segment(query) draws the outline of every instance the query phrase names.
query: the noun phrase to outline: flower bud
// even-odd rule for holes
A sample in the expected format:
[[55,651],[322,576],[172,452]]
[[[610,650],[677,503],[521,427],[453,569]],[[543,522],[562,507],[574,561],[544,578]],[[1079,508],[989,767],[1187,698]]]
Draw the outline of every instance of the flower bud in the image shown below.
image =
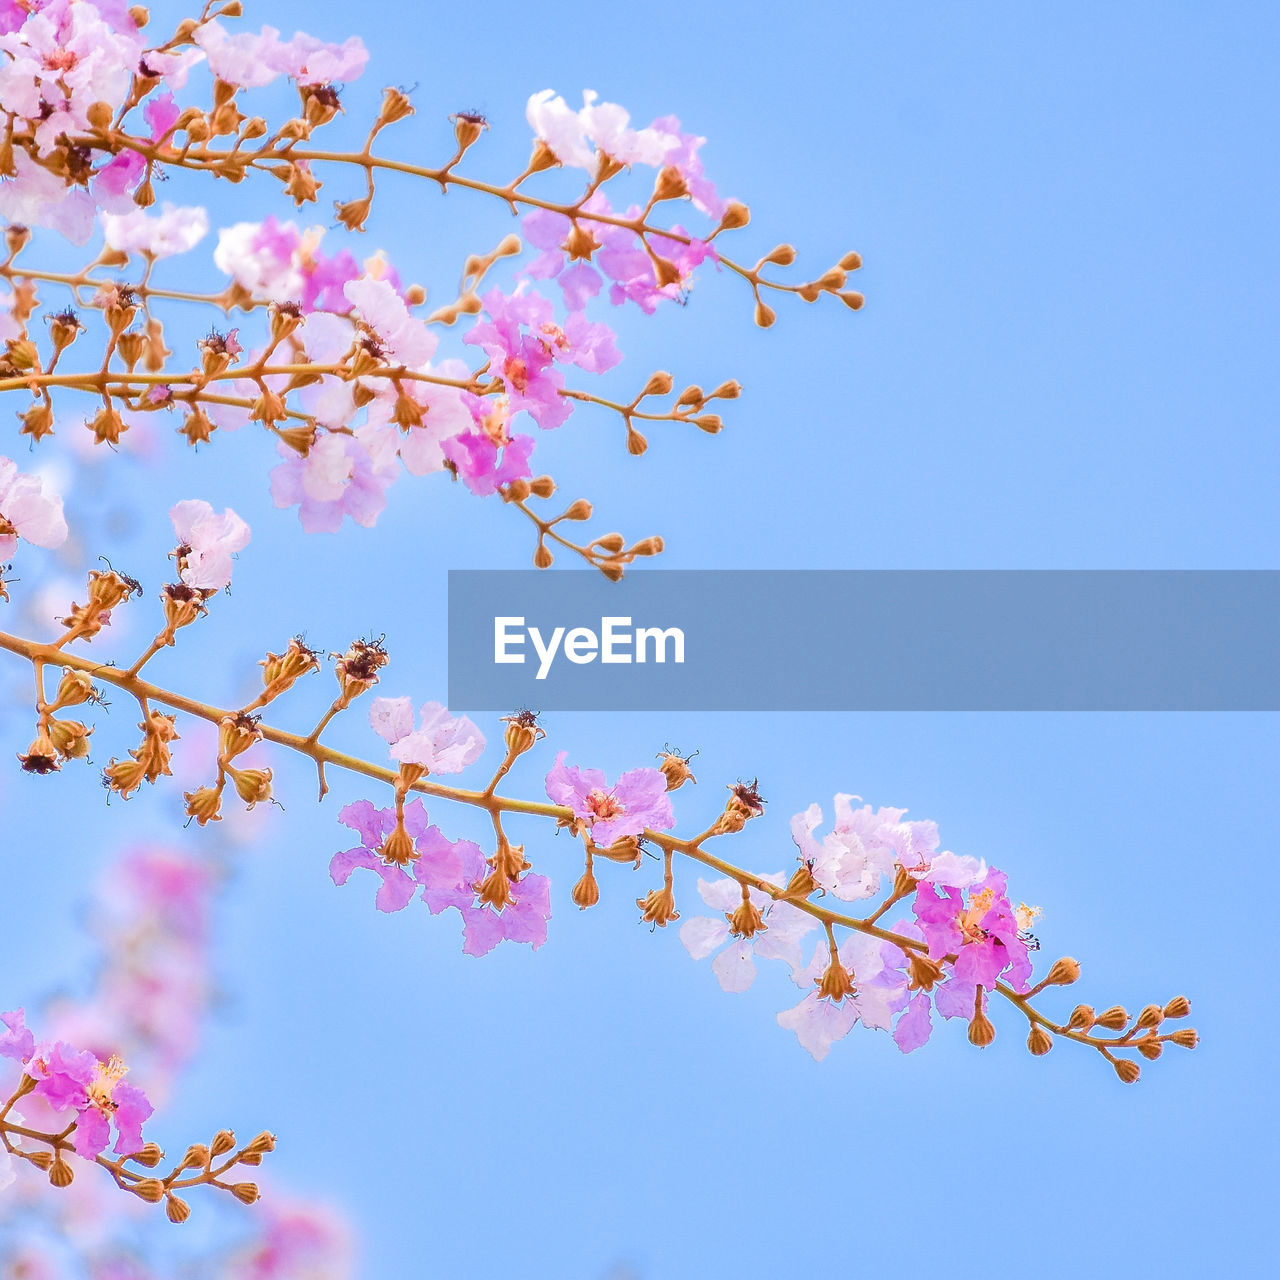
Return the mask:
[[1129,1059],[1120,1059],[1115,1061],[1113,1065],[1117,1075],[1122,1082],[1129,1084],[1137,1081],[1141,1073],[1141,1068],[1137,1063]]
[[1137,1029],[1156,1028],[1163,1020],[1165,1015],[1162,1006],[1155,1004],[1146,1005],[1140,1012],[1136,1022]]
[[719,224],[719,229],[726,230],[734,230],[748,225],[750,218],[749,208],[744,204],[735,200],[729,200]]
[[565,512],[563,518],[572,521],[583,521],[591,518],[593,509],[591,503],[585,499],[577,499]]
[[1188,1016],[1191,1010],[1190,1004],[1186,996],[1177,996],[1166,1004],[1163,1011],[1166,1018],[1178,1019]]
[[645,557],[659,554],[663,551],[665,544],[661,536],[653,536],[640,540],[631,547],[631,554],[640,557]]
[[210,1145],[211,1154],[215,1157],[221,1156],[235,1147],[235,1137],[233,1131],[222,1129],[214,1137]]
[[204,1166],[208,1164],[210,1159],[210,1150],[205,1144],[193,1144],[187,1150],[179,1166],[180,1171]]
[[627,427],[626,446],[630,456],[641,456],[647,451],[648,442],[646,437],[628,422]]
[[1053,1046],[1052,1037],[1038,1024],[1032,1024],[1028,1038],[1028,1049],[1034,1056],[1041,1056],[1049,1052]]
[[599,887],[589,862],[583,875],[572,888],[571,895],[572,900],[582,911],[597,904],[600,896]]
[[231,1184],[230,1190],[237,1200],[246,1205],[253,1205],[259,1199],[259,1190],[257,1184],[250,1182]]
[[190,1208],[187,1202],[176,1196],[169,1194],[166,1210],[169,1220],[174,1223],[181,1223],[186,1221],[190,1213]]
[[969,1025],[968,1036],[970,1043],[980,1048],[984,1048],[990,1045],[995,1037],[995,1027],[983,1011],[979,1009],[975,1013]]
[[112,407],[104,406],[87,425],[95,437],[95,444],[105,443],[112,446],[117,445],[122,434],[129,429],[119,413]]
[[41,729],[32,741],[25,754],[20,754],[18,758],[24,771],[39,775],[49,774],[59,769],[57,748],[48,733]]
[[554,561],[553,555],[544,543],[539,543],[534,554],[533,561],[535,567],[539,569],[545,569],[550,567]]
[[165,1194],[165,1186],[159,1179],[143,1179],[133,1184],[133,1192],[147,1203],[158,1203]]
[[1096,1024],[1110,1030],[1121,1030],[1127,1023],[1130,1017],[1124,1007],[1116,1005],[1109,1008],[1096,1017]]
[[362,231],[371,210],[372,201],[371,197],[366,197],[345,202],[335,202],[335,211],[337,219],[350,231]]
[[140,1150],[127,1158],[132,1161],[145,1167],[155,1167],[163,1158],[163,1151],[157,1143],[149,1142]]
[[1069,985],[1077,981],[1080,976],[1080,965],[1074,958],[1064,957],[1054,963],[1045,981],[1045,985]]
[[276,1142],[275,1135],[268,1131],[262,1131],[249,1143],[246,1149],[246,1154],[261,1155],[275,1150]]
[[414,109],[408,97],[398,89],[393,87],[385,89],[381,107],[378,118],[381,123],[386,124],[393,123],[414,113]]
[[63,1188],[70,1185],[74,1179],[74,1171],[69,1163],[64,1160],[60,1150],[53,1162],[48,1175],[50,1184],[58,1188]]
[[543,475],[529,480],[530,490],[534,496],[544,499],[550,498],[554,494],[556,487],[554,480],[549,475]]
[[1067,1025],[1069,1030],[1088,1030],[1095,1024],[1096,1018],[1093,1008],[1087,1005],[1082,1004],[1075,1007],[1070,1016]]
[[483,131],[487,130],[489,126],[483,117],[473,113],[457,113],[451,117],[455,130],[455,137],[460,152],[464,152],[476,142]]
[[1163,1049],[1163,1043],[1155,1036],[1137,1041],[1137,1048],[1144,1058],[1154,1061],[1161,1056]]
[[1189,1028],[1181,1028],[1169,1034],[1168,1039],[1173,1043],[1188,1049],[1194,1049],[1198,1044],[1198,1034],[1196,1030]]
[[853,271],[861,268],[862,264],[862,259],[859,253],[852,251],[843,256],[839,262],[840,268],[846,271]]
[[653,396],[661,396],[669,394],[673,388],[673,379],[670,373],[663,371],[658,371],[651,375],[642,393],[642,397]]

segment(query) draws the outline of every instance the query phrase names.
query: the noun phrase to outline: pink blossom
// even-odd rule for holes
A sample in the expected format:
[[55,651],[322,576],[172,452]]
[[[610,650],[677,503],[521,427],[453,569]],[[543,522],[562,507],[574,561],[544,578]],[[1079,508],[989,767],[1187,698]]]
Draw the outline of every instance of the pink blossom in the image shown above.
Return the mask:
[[35,1046],[34,1035],[26,1026],[24,1009],[20,1008],[6,1013],[0,1013],[0,1021],[6,1029],[0,1035],[0,1056],[20,1062],[24,1062],[32,1056]]
[[792,973],[797,985],[810,992],[798,1005],[777,1015],[778,1024],[793,1031],[804,1048],[817,1060],[825,1059],[834,1041],[843,1038],[859,1020],[868,1028],[889,1031],[893,1014],[908,1002],[907,978],[893,964],[894,957],[901,955],[897,947],[858,933],[852,933],[839,943],[840,963],[853,974],[854,992],[838,1002],[819,995],[815,985],[830,963],[830,953],[826,941],[819,941],[809,966]]
[[[765,926],[751,938],[732,935],[728,919],[741,904],[742,892],[738,880],[726,879],[709,882],[699,878],[697,890],[706,904],[720,914],[714,917],[689,917],[680,927],[680,938],[694,960],[701,960],[719,950],[712,967],[722,989],[732,992],[746,991],[752,984],[756,973],[753,957],[782,960],[795,970],[803,966],[799,939],[820,926],[812,916],[787,903],[775,902],[760,890],[749,889],[750,902],[765,915]],[[783,874],[779,873],[763,877],[778,886],[785,884]]]
[[523,330],[549,314],[549,303],[533,294],[508,297],[496,289],[484,296],[484,308],[490,319],[478,323],[465,335],[464,342],[480,347],[489,359],[493,372],[504,384],[510,415],[526,410],[543,429],[560,426],[572,412],[572,404],[559,394],[564,385],[563,375],[552,368],[555,358],[552,345]]
[[595,171],[600,151],[622,164],[661,165],[666,154],[680,143],[680,139],[655,125],[639,130],[629,128],[630,115],[618,104],[598,102],[598,94],[590,90],[583,92],[584,107],[575,112],[552,90],[543,90],[531,96],[526,107],[526,117],[535,134],[545,142],[562,164]]
[[894,874],[895,852],[884,832],[898,821],[904,811],[882,809],[874,814],[869,805],[856,812],[849,803],[855,797],[842,793],[835,797],[835,828],[819,845],[812,834],[822,820],[822,811],[816,803],[791,820],[793,838],[819,885],[845,901],[863,900],[879,891],[883,876]]
[[[384,858],[378,851],[395,826],[395,809],[378,810],[368,801],[359,801],[344,807],[339,814],[339,821],[360,833],[363,842],[361,846],[334,855],[330,863],[330,875],[335,885],[344,886],[354,869],[363,867],[374,871],[383,879],[376,898],[376,907],[383,912],[396,912],[407,906],[421,885],[416,876],[418,863],[412,862],[405,868]],[[428,826],[426,811],[420,799],[416,799],[405,805],[404,816],[405,829],[412,839],[433,843],[435,838],[443,839],[437,828]]]
[[220,590],[229,585],[232,574],[232,556],[247,545],[251,536],[248,524],[228,507],[222,514],[215,513],[209,503],[202,500],[183,500],[172,507],[169,514],[179,541],[185,549],[180,577],[187,586],[207,590]]
[[367,62],[367,51],[359,37],[350,37],[340,45],[330,44],[299,32],[291,40],[282,42],[276,29],[265,25],[259,33],[247,32],[229,35],[218,21],[210,20],[196,29],[195,40],[208,57],[210,68],[220,79],[244,88],[262,87],[284,73],[302,84],[317,84],[353,80],[361,74]]
[[93,233],[95,209],[94,198],[82,188],[67,186],[61,178],[38,164],[22,149],[15,149],[13,154],[14,176],[0,179],[0,216],[9,222],[30,226],[42,226],[58,232],[73,244],[84,244]]
[[979,984],[988,989],[1003,975],[1016,990],[1023,989],[1032,969],[1026,940],[1020,934],[1018,918],[1006,895],[1007,876],[992,868],[984,878],[970,887],[967,899],[961,890],[947,886],[941,896],[932,884],[921,883],[913,901],[914,913],[934,960],[953,953],[957,956],[953,970],[956,982],[970,987]]
[[358,310],[362,319],[378,336],[388,354],[398,362],[415,369],[431,359],[438,342],[423,321],[411,316],[403,299],[388,280],[364,277],[346,282],[343,291],[348,302]]
[[19,538],[46,549],[61,546],[68,536],[61,496],[44,493],[43,480],[37,476],[19,473],[15,462],[5,457],[0,457],[0,557],[12,556]]
[[535,441],[531,436],[515,435],[499,445],[484,431],[468,431],[445,440],[442,446],[443,455],[456,466],[459,475],[470,490],[478,496],[490,496],[501,486],[532,475],[529,460]]
[[160,259],[189,251],[207,234],[209,227],[208,215],[202,207],[177,206],[165,201],[158,215],[137,208],[123,214],[103,213],[100,217],[106,244],[119,252],[145,254]]
[[373,700],[370,710],[370,723],[374,730],[390,744],[390,756],[394,761],[423,765],[431,773],[458,773],[479,758],[485,747],[484,736],[471,720],[464,716],[454,717],[438,702],[430,702],[421,707],[421,726],[415,730],[411,700],[407,697],[393,698],[382,697]]
[[350,434],[322,433],[304,458],[282,442],[277,449],[283,460],[270,473],[272,499],[277,507],[299,506],[300,523],[307,532],[337,532],[345,515],[365,527],[372,527],[386,504],[386,491],[399,475],[397,433],[394,428],[367,424]]
[[625,836],[640,836],[647,827],[669,831],[676,823],[668,795],[666,778],[658,769],[638,768],[622,774],[611,787],[602,771],[565,765],[567,751],[560,751],[545,781],[546,793],[553,802],[568,807],[582,824],[595,844],[606,847]]

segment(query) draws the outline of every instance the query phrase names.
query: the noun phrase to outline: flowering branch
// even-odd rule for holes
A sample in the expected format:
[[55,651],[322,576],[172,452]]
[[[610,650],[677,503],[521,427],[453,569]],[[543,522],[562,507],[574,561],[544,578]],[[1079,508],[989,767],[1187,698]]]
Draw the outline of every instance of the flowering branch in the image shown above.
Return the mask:
[[[272,29],[231,35],[220,20],[240,16],[239,1],[207,5],[159,44],[147,44],[145,10],[100,11],[88,0],[45,0],[0,21],[0,43],[9,59],[0,109],[0,216],[6,219],[0,295],[0,391],[29,392],[20,430],[37,443],[52,435],[66,393],[90,395],[97,409],[82,420],[96,443],[113,447],[149,413],[181,411],[179,433],[193,446],[255,421],[272,436],[281,461],[270,475],[275,504],[295,507],[310,532],[375,521],[401,468],[416,476],[445,470],[480,496],[499,495],[535,525],[535,565],[550,566],[556,544],[616,579],[635,558],[660,553],[663,540],[610,533],[578,542],[552,527],[591,513],[584,499],[551,519],[534,513],[528,500],[550,498],[556,482],[532,470],[533,437],[514,430],[524,414],[543,430],[560,427],[580,404],[619,414],[633,457],[648,449],[637,422],[688,423],[711,435],[723,428],[713,402],[740,394],[732,379],[708,393],[694,383],[664,407],[675,386],[671,374],[656,372],[630,402],[566,385],[562,365],[600,376],[622,359],[609,325],[585,317],[597,294],[652,314],[664,301],[686,302],[698,268],[709,261],[750,284],[758,325],[776,318],[761,292],[792,293],[810,302],[830,293],[857,310],[863,296],[844,287],[861,260],[852,252],[810,282],[774,280],[767,269],[794,263],[796,250],[784,243],[749,267],[720,253],[724,237],[748,225],[747,206],[719,196],[698,155],[704,142],[667,116],[634,130],[625,111],[588,93],[578,111],[547,90],[530,98],[526,114],[536,136],[528,165],[504,185],[457,171],[489,126],[479,115],[455,114],[453,158],[434,168],[373,154],[374,140],[415,113],[404,92],[387,89],[360,151],[317,150],[312,139],[344,113],[339,87],[362,73],[368,56],[358,38],[332,45],[301,34],[284,43]],[[524,218],[525,239],[538,251],[511,292],[480,286],[496,265],[523,253],[517,235],[465,260],[456,297],[421,316],[426,290],[404,284],[381,252],[358,262],[349,249],[322,250],[323,230],[265,219],[221,229],[214,261],[232,280],[218,293],[158,287],[152,275],[163,259],[189,252],[209,230],[204,209],[168,205],[154,216],[155,182],[172,172],[208,174],[237,183],[254,173],[276,180],[298,207],[317,200],[316,165],[359,177],[364,194],[334,205],[345,232],[362,233],[373,206],[377,175],[394,172],[498,199]],[[153,303],[173,300],[268,316],[262,343],[247,350],[238,328],[209,331],[193,367],[173,358]],[[90,327],[73,306],[47,315],[47,342],[30,324],[44,284],[65,288],[76,306],[101,313],[103,346],[83,370],[65,371],[63,357]],[[26,265],[32,227],[44,226],[79,244],[90,238],[97,218],[104,247],[77,273]],[[241,95],[282,76],[299,88],[300,113],[277,126],[240,110]],[[525,184],[556,167],[583,169],[585,189],[567,202],[530,194]],[[643,202],[614,208],[608,196],[629,174],[647,167],[655,176]],[[438,336],[466,316],[472,320],[462,340],[484,359],[436,358]],[[175,98],[201,63],[213,74],[207,103],[180,106]],[[699,235],[659,215],[686,204],[711,225]],[[538,279],[558,282],[566,314],[535,291]],[[139,273],[126,282],[112,276],[132,263]]]
[[[723,915],[687,920],[680,936],[696,959],[723,948],[714,966],[725,989],[742,990],[754,975],[753,957],[783,959],[807,994],[799,1006],[778,1016],[818,1058],[857,1022],[890,1031],[904,1052],[923,1044],[931,1030],[930,1010],[967,1021],[970,1042],[984,1048],[996,1035],[985,1006],[994,992],[1026,1018],[1030,1052],[1043,1055],[1058,1038],[1094,1049],[1129,1083],[1139,1078],[1138,1057],[1156,1059],[1167,1044],[1195,1047],[1195,1031],[1161,1027],[1190,1013],[1184,997],[1146,1006],[1134,1017],[1118,1004],[1100,1012],[1080,1004],[1063,1020],[1041,1012],[1036,999],[1051,988],[1075,983],[1081,968],[1073,958],[1060,959],[1032,986],[1035,908],[1010,904],[1006,876],[977,859],[939,851],[935,824],[903,821],[903,810],[854,808],[838,795],[836,828],[820,842],[813,836],[823,817],[816,804],[791,822],[800,862],[791,876],[755,874],[707,847],[738,834],[765,809],[755,784],[735,783],[723,810],[695,837],[677,838],[669,793],[695,781],[687,758],[664,748],[660,768],[634,769],[611,784],[598,771],[567,766],[562,751],[546,780],[547,801],[513,797],[498,790],[515,763],[545,736],[531,712],[507,718],[504,758],[483,790],[462,789],[436,780],[473,764],[485,747],[477,727],[429,703],[416,729],[409,699],[376,698],[369,713],[372,726],[389,744],[391,766],[339,751],[320,741],[326,726],[378,683],[389,657],[380,642],[356,641],[334,662],[338,694],[321,722],[307,735],[266,724],[259,714],[323,664],[299,638],[262,660],[262,692],[244,707],[224,708],[142,679],[141,668],[202,615],[213,590],[190,582],[225,584],[231,569],[218,558],[247,539],[230,512],[217,518],[201,504],[179,504],[174,522],[188,539],[175,553],[180,580],[161,591],[165,625],[138,661],[125,670],[66,652],[72,642],[91,639],[138,588],[114,569],[90,574],[88,601],[64,620],[64,635],[49,645],[0,632],[0,648],[32,664],[36,685],[37,733],[20,760],[25,770],[43,775],[87,754],[90,727],[58,718],[59,711],[101,700],[95,680],[129,694],[140,708],[142,744],[104,771],[104,785],[123,798],[168,774],[179,712],[219,727],[215,781],[185,795],[187,814],[200,825],[219,820],[228,786],[248,808],[273,798],[273,770],[236,763],[251,746],[264,741],[310,759],[317,766],[323,799],[328,765],[391,787],[392,807],[381,811],[366,801],[343,809],[340,820],[360,833],[361,845],[333,859],[332,878],[343,885],[357,867],[380,875],[379,908],[401,910],[418,892],[432,912],[456,907],[465,922],[466,949],[480,955],[504,938],[541,945],[550,911],[548,884],[506,835],[507,817],[538,818],[582,841],[586,865],[572,897],[582,909],[599,902],[596,857],[640,869],[646,848],[662,852],[663,885],[636,899],[643,920],[658,928],[676,921],[676,858],[711,869],[725,879],[698,887],[705,902]],[[494,851],[488,857],[471,841],[448,841],[412,795],[486,812],[494,829]],[[823,899],[868,900],[884,892],[884,901],[863,916],[832,908]],[[801,939],[816,928],[825,934],[806,965]],[[887,928],[878,922],[895,906],[914,913]],[[55,696],[44,693],[44,672],[60,672]]]

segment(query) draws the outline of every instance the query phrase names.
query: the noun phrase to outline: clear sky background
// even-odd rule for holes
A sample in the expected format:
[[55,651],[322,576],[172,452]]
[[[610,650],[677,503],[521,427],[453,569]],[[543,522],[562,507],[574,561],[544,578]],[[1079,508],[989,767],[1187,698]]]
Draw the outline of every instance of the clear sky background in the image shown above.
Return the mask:
[[[1017,1018],[999,1013],[997,1043],[981,1054],[951,1025],[906,1059],[883,1034],[856,1032],[815,1065],[773,1018],[797,996],[781,971],[730,997],[668,931],[642,928],[632,904],[658,877],[606,867],[601,907],[580,916],[567,897],[579,869],[567,845],[530,826],[528,853],[554,880],[551,941],[537,954],[508,945],[481,961],[462,956],[455,918],[375,912],[368,878],[334,889],[326,862],[344,843],[336,808],[369,791],[343,779],[317,808],[308,771],[277,758],[286,813],[267,821],[223,910],[225,1005],[182,1101],[158,1122],[162,1142],[226,1123],[278,1131],[278,1178],[344,1205],[362,1236],[363,1276],[662,1280],[863,1269],[870,1273],[1263,1275],[1276,1186],[1270,882],[1278,763],[1275,717],[1258,715],[553,715],[547,743],[512,775],[532,795],[557,748],[611,771],[645,763],[665,740],[699,750],[699,787],[678,793],[682,830],[705,827],[735,777],[758,775],[770,808],[737,847],[757,870],[790,865],[789,815],[842,789],[939,821],[945,846],[1008,869],[1014,895],[1042,905],[1044,956],[1077,955],[1086,976],[1059,1006],[1190,998],[1204,1045],[1148,1065],[1133,1088],[1081,1049],[1030,1059]],[[368,119],[383,84],[415,85],[419,115],[390,144],[431,164],[448,155],[450,111],[479,107],[492,123],[471,168],[505,181],[527,156],[526,95],[594,88],[642,121],[671,112],[702,135],[709,175],[753,206],[752,248],[790,239],[815,273],[856,247],[867,309],[782,304],[773,331],[757,331],[738,282],[705,272],[688,308],[611,314],[627,358],[608,383],[627,395],[657,367],[706,386],[736,375],[746,388],[720,437],[655,428],[646,458],[629,458],[616,420],[580,413],[539,447],[568,497],[591,496],[607,525],[668,538],[667,568],[1276,567],[1276,9],[1268,4],[684,5],[664,10],[579,5],[366,6],[272,0],[248,18],[336,39],[359,30],[374,59],[345,99],[353,120]],[[126,462],[136,501],[113,507],[81,480],[106,545],[151,584],[161,581],[171,502],[194,495],[238,509],[254,527],[233,591],[185,651],[156,660],[154,675],[231,701],[256,659],[300,629],[327,649],[384,629],[392,656],[382,693],[443,696],[445,569],[527,565],[524,522],[438,477],[399,483],[376,530],[308,537],[265,493],[270,444],[246,431],[192,457],[172,444],[150,470]],[[5,991],[29,997],[76,963],[73,910],[88,880],[130,833],[168,830],[172,810],[154,795],[104,810],[94,777],[4,780],[6,914],[0,949]],[[500,207],[406,183],[389,185],[368,232],[410,277],[445,297],[465,251],[490,247],[512,225]],[[171,197],[206,200],[217,222],[286,210],[265,191],[178,188]],[[272,717],[303,729],[330,694],[317,683]],[[825,615],[818,598],[796,623],[798,663]],[[377,752],[359,714],[333,740]],[[450,834],[480,833],[442,808],[430,810]],[[917,617],[868,619],[882,628],[928,625],[927,605]],[[678,879],[680,905],[696,915],[695,875]],[[149,635],[140,608],[122,655]],[[212,852],[216,830],[182,837]]]

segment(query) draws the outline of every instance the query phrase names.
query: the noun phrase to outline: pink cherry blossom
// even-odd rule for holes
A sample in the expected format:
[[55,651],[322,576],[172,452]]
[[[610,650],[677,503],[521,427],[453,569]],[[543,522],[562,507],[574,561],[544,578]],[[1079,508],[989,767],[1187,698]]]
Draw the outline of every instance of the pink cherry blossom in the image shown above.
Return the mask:
[[[701,960],[718,951],[712,967],[722,989],[732,992],[745,991],[753,984],[756,973],[754,958],[782,960],[795,970],[803,966],[799,939],[820,926],[812,916],[787,903],[774,901],[760,890],[749,889],[750,902],[764,914],[766,927],[750,938],[732,936],[728,919],[742,902],[741,886],[737,880],[725,879],[709,882],[699,878],[698,890],[704,902],[719,914],[714,917],[693,916],[685,920],[680,929],[680,938],[694,960]],[[785,883],[783,873],[762,877],[779,886]]]
[[205,590],[220,590],[229,585],[232,574],[232,556],[247,545],[251,536],[248,524],[230,508],[216,514],[208,502],[190,499],[181,501],[172,507],[169,514],[179,541],[186,549],[183,556],[184,563],[179,576],[186,585]]
[[467,716],[454,717],[438,702],[430,702],[421,707],[421,725],[415,730],[411,700],[407,697],[393,698],[382,697],[373,700],[370,709],[370,723],[374,730],[390,744],[389,754],[394,761],[424,765],[430,773],[459,773],[480,757],[485,747],[485,737]]
[[564,765],[568,751],[560,751],[545,781],[546,793],[553,802],[570,808],[596,844],[605,847],[626,836],[640,836],[647,827],[667,831],[676,824],[668,794],[666,778],[658,769],[638,768],[623,773],[611,787],[601,770]]
[[0,558],[12,555],[20,539],[45,548],[60,547],[68,535],[61,496],[45,493],[43,481],[40,477],[19,472],[16,463],[5,457],[0,457]]

